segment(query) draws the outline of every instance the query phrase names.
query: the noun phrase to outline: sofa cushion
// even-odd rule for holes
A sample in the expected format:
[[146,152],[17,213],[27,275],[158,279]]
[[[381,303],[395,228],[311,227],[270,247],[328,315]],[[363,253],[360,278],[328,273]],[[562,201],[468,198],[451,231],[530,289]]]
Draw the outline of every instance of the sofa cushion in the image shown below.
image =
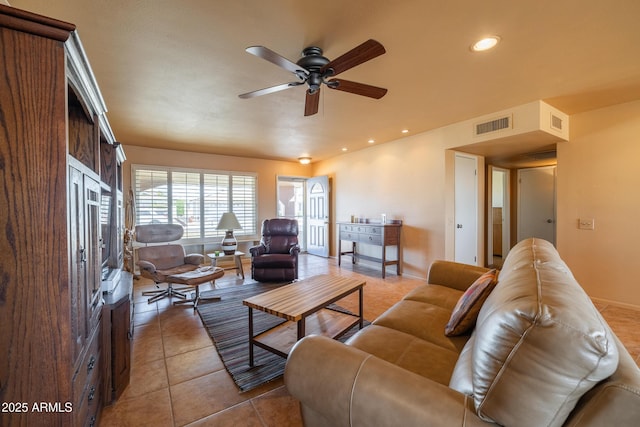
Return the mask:
[[402,368],[428,378],[444,385],[448,385],[450,377],[458,359],[458,352],[444,348],[418,338],[412,335],[389,328],[376,325],[370,325],[352,337],[346,343]]
[[459,299],[453,310],[449,321],[445,327],[445,334],[448,336],[454,336],[464,334],[474,327],[479,312],[482,305],[493,289],[496,283],[497,271],[492,269],[479,277],[464,293]]
[[[618,363],[618,350],[611,330],[550,243],[537,239],[529,239],[519,243],[509,255],[510,262],[504,266],[498,283],[483,305],[477,320],[473,345],[471,370],[474,402],[478,415],[484,419],[504,425],[535,426],[561,426],[580,397],[597,383],[614,373]],[[460,373],[469,372],[468,366],[460,365]]]
[[427,303],[409,300],[401,300],[376,319],[373,324],[386,327],[400,331],[434,344],[440,347],[459,353],[462,349],[469,336],[449,337],[445,336],[443,332],[444,328],[450,317],[450,310]]
[[427,303],[441,307],[450,311],[454,308],[456,304],[463,292],[459,290],[439,285],[426,284],[418,286],[409,292],[403,299],[408,300]]

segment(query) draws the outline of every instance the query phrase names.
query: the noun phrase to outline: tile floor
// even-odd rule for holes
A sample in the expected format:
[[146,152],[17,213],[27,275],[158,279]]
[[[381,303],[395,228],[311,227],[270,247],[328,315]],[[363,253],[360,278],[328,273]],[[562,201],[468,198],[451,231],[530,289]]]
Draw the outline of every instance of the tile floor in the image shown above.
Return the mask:
[[[225,369],[197,313],[189,305],[173,306],[167,298],[149,305],[141,292],[155,287],[151,281],[141,279],[134,282],[135,313],[134,318],[135,327],[130,384],[116,403],[103,409],[99,426],[254,426],[258,427],[277,426],[302,426],[297,401],[288,394],[281,379],[245,393],[240,393]],[[389,274],[383,281],[376,270],[360,267],[355,272],[350,264],[339,268],[335,259],[326,259],[309,255],[300,255],[300,278],[325,273],[348,276],[364,276],[366,280],[364,303],[364,318],[374,319],[423,280]],[[640,364],[640,335],[636,333],[640,324],[640,312],[632,309],[597,303],[598,307],[609,324],[629,350],[636,362]],[[239,286],[244,282],[230,270],[224,277],[216,281],[216,287]],[[351,310],[357,310],[357,294],[340,301],[341,306]],[[249,271],[245,259],[245,272]]]

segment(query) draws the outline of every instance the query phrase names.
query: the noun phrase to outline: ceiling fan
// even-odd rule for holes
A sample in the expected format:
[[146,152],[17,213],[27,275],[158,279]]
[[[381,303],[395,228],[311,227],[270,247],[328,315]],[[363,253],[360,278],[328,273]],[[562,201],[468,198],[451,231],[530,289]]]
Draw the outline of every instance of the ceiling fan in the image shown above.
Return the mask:
[[374,40],[370,39],[337,58],[331,61],[322,55],[323,51],[320,47],[311,46],[304,49],[301,58],[295,63],[287,59],[273,51],[263,46],[252,46],[245,49],[249,53],[255,55],[291,72],[296,76],[297,81],[282,84],[238,95],[242,99],[251,98],[275,92],[302,85],[306,83],[308,87],[306,92],[305,111],[304,115],[309,116],[318,113],[320,88],[323,83],[329,88],[378,99],[383,97],[387,93],[387,89],[332,77],[381,55],[386,52],[382,44]]

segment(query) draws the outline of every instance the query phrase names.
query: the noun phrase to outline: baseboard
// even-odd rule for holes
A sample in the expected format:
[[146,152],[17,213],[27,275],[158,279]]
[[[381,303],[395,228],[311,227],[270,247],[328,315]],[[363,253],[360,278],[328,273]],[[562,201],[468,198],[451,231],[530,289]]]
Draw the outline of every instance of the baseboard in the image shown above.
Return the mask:
[[593,302],[596,303],[604,305],[610,305],[622,308],[625,308],[640,311],[640,306],[632,304],[624,303],[616,301],[609,300],[601,298],[594,297],[590,297]]

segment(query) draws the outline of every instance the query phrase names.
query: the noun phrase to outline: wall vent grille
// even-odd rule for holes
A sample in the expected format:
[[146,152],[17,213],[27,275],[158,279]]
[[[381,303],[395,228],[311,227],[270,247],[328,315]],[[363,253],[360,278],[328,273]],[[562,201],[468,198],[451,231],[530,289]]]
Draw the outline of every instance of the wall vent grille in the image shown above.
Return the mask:
[[474,132],[476,136],[483,135],[501,130],[508,129],[512,127],[512,116],[510,115],[494,119],[486,122],[475,124]]
[[560,131],[562,131],[563,127],[563,119],[553,114],[551,114],[551,125],[550,123],[551,128]]

